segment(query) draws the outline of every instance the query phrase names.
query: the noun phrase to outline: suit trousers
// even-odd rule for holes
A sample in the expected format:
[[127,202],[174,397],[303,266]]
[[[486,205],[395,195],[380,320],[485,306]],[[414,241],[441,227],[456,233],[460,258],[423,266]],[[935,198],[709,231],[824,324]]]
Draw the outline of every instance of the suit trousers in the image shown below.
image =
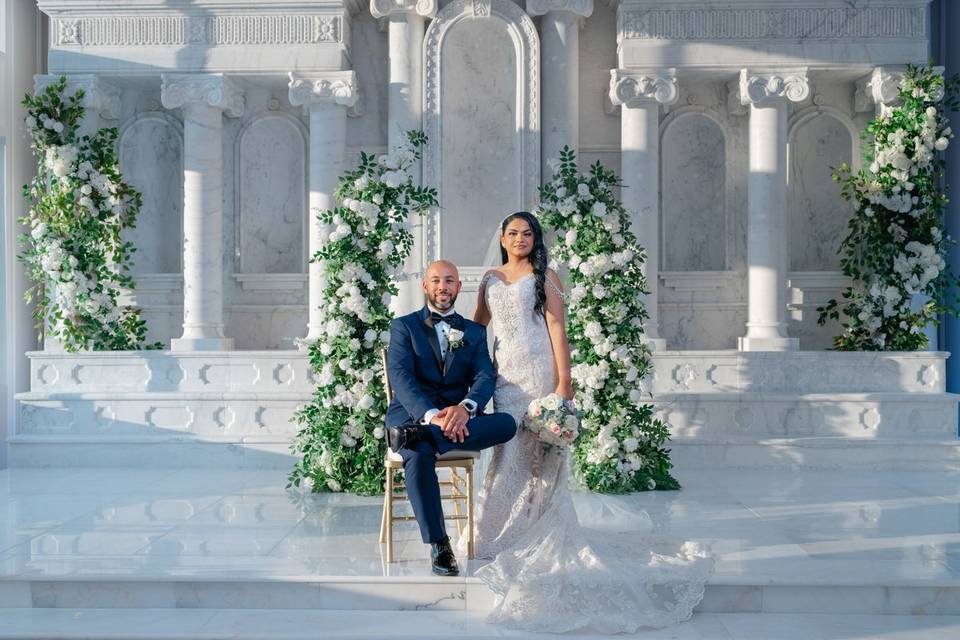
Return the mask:
[[512,415],[504,413],[481,414],[469,420],[466,426],[469,434],[462,443],[455,443],[445,437],[439,426],[431,424],[432,441],[421,441],[408,448],[404,448],[399,452],[403,460],[407,492],[420,529],[423,542],[432,543],[442,540],[446,535],[440,493],[440,488],[435,465],[437,456],[452,450],[479,451],[508,441],[516,435],[517,424]]

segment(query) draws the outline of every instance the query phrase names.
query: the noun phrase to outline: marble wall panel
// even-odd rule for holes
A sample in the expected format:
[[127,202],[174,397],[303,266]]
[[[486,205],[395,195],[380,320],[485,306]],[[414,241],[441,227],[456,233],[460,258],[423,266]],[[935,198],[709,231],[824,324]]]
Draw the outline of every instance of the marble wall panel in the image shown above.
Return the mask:
[[[595,1],[592,15],[586,19],[579,38],[579,141],[581,152],[590,147],[604,146],[619,151],[621,134],[619,112],[608,113],[609,70],[617,67],[616,9],[605,3]],[[582,166],[586,166],[586,160],[581,153]]]
[[182,161],[183,138],[180,123],[169,114],[157,112],[142,112],[129,119],[122,128],[118,142],[120,167],[125,179],[142,193],[143,201],[136,227],[125,232],[125,238],[134,244],[137,250],[134,255],[134,274],[181,272],[182,244],[183,176]]
[[[351,56],[360,90],[360,114],[356,117],[349,117],[347,123],[347,143],[349,147],[359,147],[370,153],[385,153],[388,138],[387,129],[388,97],[387,90],[389,83],[389,48],[387,31],[379,28],[378,21],[370,15],[369,11],[363,11],[351,19]],[[348,158],[348,166],[356,160]]]
[[488,18],[465,18],[452,26],[442,41],[441,110],[442,140],[435,143],[442,145],[443,162],[440,189],[440,256],[463,265],[482,265],[490,243],[502,217],[523,207],[523,169],[520,165],[522,139],[517,129],[517,54],[514,43],[501,20]]
[[306,199],[306,132],[299,121],[284,113],[268,113],[253,118],[240,133],[237,142],[237,182],[235,186],[238,195],[240,270],[245,273],[298,273],[304,270],[304,252]]
[[697,112],[680,112],[665,128],[662,141],[661,164],[662,265],[665,271],[697,271],[720,270],[725,269],[726,205],[725,142],[723,131],[717,123],[709,117]]
[[830,178],[834,168],[852,161],[853,140],[849,128],[835,116],[825,113],[818,113],[798,123],[793,132],[789,144],[789,168],[788,203],[790,219],[790,268],[799,271],[840,271],[839,247],[852,213],[851,206],[840,197],[841,186]]
[[704,303],[696,304],[662,303],[658,306],[660,318],[660,335],[667,340],[667,349],[674,350],[734,349],[737,345],[737,338],[744,334],[747,315],[746,303]]

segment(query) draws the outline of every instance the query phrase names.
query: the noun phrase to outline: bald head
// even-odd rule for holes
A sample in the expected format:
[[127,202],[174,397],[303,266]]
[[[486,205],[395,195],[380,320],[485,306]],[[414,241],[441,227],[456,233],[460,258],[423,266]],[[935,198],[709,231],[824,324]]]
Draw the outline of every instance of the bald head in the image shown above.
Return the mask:
[[423,289],[428,302],[433,308],[440,312],[445,312],[453,307],[461,287],[457,266],[447,260],[439,260],[431,263],[427,268],[423,282]]

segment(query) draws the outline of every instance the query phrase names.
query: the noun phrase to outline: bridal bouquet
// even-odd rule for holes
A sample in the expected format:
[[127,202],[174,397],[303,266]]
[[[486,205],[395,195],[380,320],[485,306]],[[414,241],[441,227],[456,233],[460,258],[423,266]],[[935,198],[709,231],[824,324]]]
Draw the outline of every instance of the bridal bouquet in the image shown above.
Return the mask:
[[544,397],[534,400],[528,405],[528,410],[522,421],[523,426],[536,435],[540,441],[546,444],[558,447],[567,447],[575,441],[579,433],[580,420],[575,408],[573,401],[564,399],[556,393],[552,393]]

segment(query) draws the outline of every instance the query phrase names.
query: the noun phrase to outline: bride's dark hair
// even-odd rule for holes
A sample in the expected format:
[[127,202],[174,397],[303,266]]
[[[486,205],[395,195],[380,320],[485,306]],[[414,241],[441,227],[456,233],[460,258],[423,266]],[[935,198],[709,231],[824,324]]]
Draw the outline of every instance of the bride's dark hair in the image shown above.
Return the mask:
[[[527,258],[533,266],[533,272],[535,280],[535,305],[534,310],[536,314],[544,315],[544,307],[546,299],[545,288],[545,282],[548,259],[541,226],[536,218],[530,212],[520,211],[510,215],[504,219],[501,225],[501,239],[511,221],[519,219],[527,222],[533,232],[534,244]],[[508,253],[501,243],[500,249],[501,257],[501,264],[506,264],[508,260]]]

